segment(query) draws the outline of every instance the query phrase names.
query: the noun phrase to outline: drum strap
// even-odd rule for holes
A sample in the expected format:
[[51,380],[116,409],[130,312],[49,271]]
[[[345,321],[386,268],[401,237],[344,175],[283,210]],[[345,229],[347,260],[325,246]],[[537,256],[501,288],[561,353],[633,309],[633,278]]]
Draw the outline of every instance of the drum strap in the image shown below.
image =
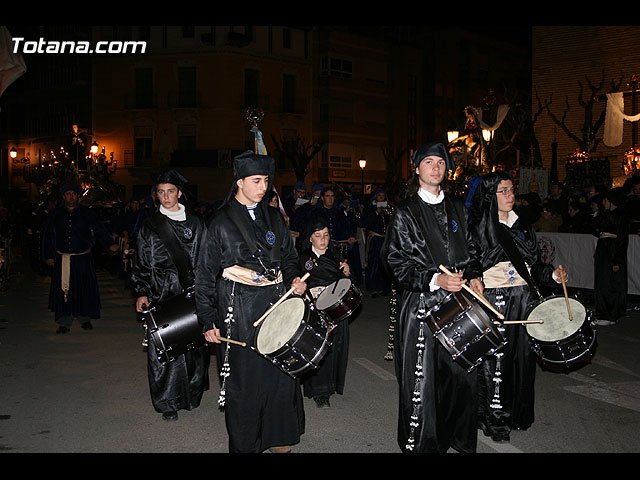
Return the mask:
[[184,250],[179,244],[178,240],[173,232],[166,216],[160,212],[156,212],[151,218],[151,224],[153,229],[158,235],[165,246],[173,262],[177,269],[180,284],[185,290],[192,287],[195,281],[193,273],[193,269],[189,258]]
[[[225,212],[230,219],[236,226],[242,235],[251,252],[254,257],[259,256],[260,251],[255,238],[250,235],[245,226],[239,217],[237,210],[236,212],[229,202],[223,208]],[[275,242],[271,249],[271,261],[275,264],[279,264],[281,252],[280,253],[281,236],[279,232],[275,237]],[[276,216],[278,212],[273,208],[267,208],[270,216],[270,221],[273,226],[277,225],[277,220]]]
[[511,262],[519,274],[528,284],[532,293],[538,297],[542,302],[543,298],[537,286],[535,285],[527,267],[511,236],[502,225],[499,225],[498,230],[498,240]]

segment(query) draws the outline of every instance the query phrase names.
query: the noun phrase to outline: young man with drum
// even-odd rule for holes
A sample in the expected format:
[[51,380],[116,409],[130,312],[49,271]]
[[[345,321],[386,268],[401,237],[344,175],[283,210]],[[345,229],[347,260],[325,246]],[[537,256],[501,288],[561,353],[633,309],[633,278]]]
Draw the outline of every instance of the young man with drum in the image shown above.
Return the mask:
[[523,223],[513,209],[515,195],[513,179],[508,172],[497,171],[484,176],[473,196],[471,206],[473,223],[472,232],[477,244],[483,269],[484,295],[504,317],[506,323],[498,327],[507,342],[496,354],[487,357],[478,369],[479,393],[479,425],[486,436],[491,436],[494,441],[508,441],[511,429],[525,430],[534,422],[534,385],[536,365],[536,356],[530,346],[525,322],[530,302],[543,300],[535,284],[553,285],[552,275],[557,282],[568,279],[564,267],[555,268],[539,261],[539,245],[533,228]]
[[[411,181],[413,187],[412,194],[397,206],[387,234],[385,253],[389,268],[399,289],[398,298],[398,315],[395,334],[395,349],[396,373],[400,389],[398,440],[401,451],[445,453],[450,447],[460,452],[475,452],[477,444],[477,373],[469,372],[453,361],[452,356],[434,337],[427,325],[427,312],[446,299],[451,292],[459,292],[467,285],[477,293],[482,293],[481,268],[473,241],[467,229],[466,210],[461,200],[445,193],[444,184],[447,171],[455,171],[455,165],[445,146],[439,143],[428,143],[417,149],[412,157],[415,174]],[[442,273],[440,266],[444,266],[452,274]]]
[[[311,220],[307,227],[303,240],[300,258],[301,270],[310,272],[310,276],[306,282],[311,296],[316,299],[320,295],[331,295],[333,287],[337,285],[338,280],[348,277],[350,272],[348,263],[341,258],[337,250],[331,241],[328,222],[325,218],[319,217]],[[319,408],[326,408],[330,407],[329,397],[334,393],[342,394],[343,392],[348,361],[349,333],[349,319],[345,318],[338,322],[331,331],[331,346],[321,362],[319,368],[303,377],[302,382],[304,395],[308,398],[313,398]]]
[[[194,281],[192,270],[198,262],[205,231],[204,223],[200,218],[188,211],[180,201],[185,199],[184,189],[188,180],[175,170],[169,170],[158,177],[156,185],[159,209],[145,219],[137,238],[136,259],[131,278],[137,295],[136,310],[141,313],[171,297],[183,294],[183,290],[193,289]],[[147,323],[147,337],[148,377],[153,407],[169,421],[178,419],[178,409],[191,410],[199,406],[203,394],[209,387],[208,371],[210,359],[210,348],[204,341],[169,362],[161,361],[158,357],[159,352]],[[178,266],[182,260],[173,258],[172,244],[180,255],[186,254],[184,273]]]
[[[220,403],[224,407],[230,452],[261,452],[267,449],[277,452],[288,452],[293,444],[298,443],[304,428],[303,400],[299,380],[290,376],[252,348],[256,334],[254,323],[290,290],[295,294],[302,295],[306,290],[306,285],[299,277],[298,256],[289,230],[280,212],[268,206],[268,197],[274,173],[274,158],[247,151],[234,158],[234,181],[227,197],[208,225],[206,241],[196,272],[196,297],[197,313],[207,340],[216,344],[222,383]],[[227,341],[246,342],[245,347]]]

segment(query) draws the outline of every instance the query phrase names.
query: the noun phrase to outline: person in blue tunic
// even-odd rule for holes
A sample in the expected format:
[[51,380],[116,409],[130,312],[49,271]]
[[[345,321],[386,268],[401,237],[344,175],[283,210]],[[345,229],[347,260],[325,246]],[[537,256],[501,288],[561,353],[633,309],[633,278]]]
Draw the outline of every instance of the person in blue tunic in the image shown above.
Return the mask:
[[55,314],[55,320],[59,326],[56,333],[68,333],[75,316],[84,330],[89,330],[93,328],[91,320],[100,318],[101,304],[92,248],[97,240],[104,248],[113,252],[118,251],[118,246],[96,214],[88,207],[80,203],[80,189],[75,185],[65,185],[59,190],[64,202],[47,217],[43,229],[42,258],[46,264],[53,267],[48,306]]

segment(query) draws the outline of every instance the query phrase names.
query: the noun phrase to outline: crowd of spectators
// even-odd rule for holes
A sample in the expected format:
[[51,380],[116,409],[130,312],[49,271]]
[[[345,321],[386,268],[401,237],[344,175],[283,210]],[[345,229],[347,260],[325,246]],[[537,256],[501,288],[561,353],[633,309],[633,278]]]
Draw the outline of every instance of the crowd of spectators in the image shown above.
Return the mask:
[[617,214],[622,214],[629,227],[629,234],[640,234],[640,176],[633,176],[625,181],[624,186],[607,189],[600,189],[593,185],[589,185],[581,189],[566,189],[561,182],[551,182],[548,195],[544,199],[536,192],[525,193],[517,196],[514,209],[519,216],[534,226],[535,230],[539,232],[551,232],[589,234],[599,236],[601,223],[611,210],[619,209]]

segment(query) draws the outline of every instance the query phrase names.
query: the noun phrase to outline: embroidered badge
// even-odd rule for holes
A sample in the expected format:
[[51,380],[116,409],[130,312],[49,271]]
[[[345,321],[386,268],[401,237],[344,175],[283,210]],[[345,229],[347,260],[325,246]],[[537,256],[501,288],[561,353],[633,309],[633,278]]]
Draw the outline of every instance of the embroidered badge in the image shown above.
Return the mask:
[[305,269],[308,270],[312,270],[314,266],[314,264],[312,260],[310,258],[305,264]]
[[452,220],[452,230],[454,233],[458,231],[458,224],[454,221],[456,220]]
[[184,237],[188,239],[191,239],[193,235],[193,234],[192,230],[188,228],[187,227],[184,231]]
[[269,245],[273,245],[275,242],[275,235],[272,231],[268,231],[266,234],[266,240]]

